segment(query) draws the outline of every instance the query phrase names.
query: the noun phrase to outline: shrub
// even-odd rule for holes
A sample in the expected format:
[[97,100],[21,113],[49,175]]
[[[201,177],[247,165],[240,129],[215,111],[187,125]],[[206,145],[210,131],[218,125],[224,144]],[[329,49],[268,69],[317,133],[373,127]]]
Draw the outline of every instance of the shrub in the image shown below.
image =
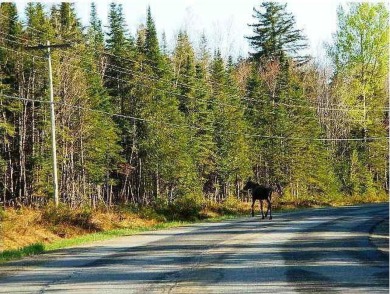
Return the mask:
[[60,204],[57,208],[52,202],[44,209],[42,217],[43,221],[46,221],[55,225],[67,225],[74,226],[90,230],[95,228],[92,222],[92,209],[88,208],[73,209],[68,206],[64,204]]
[[224,214],[242,214],[247,212],[247,208],[246,208],[244,203],[236,197],[234,196],[228,196],[223,202],[221,206],[221,212]]
[[167,212],[171,214],[166,216],[173,221],[174,219],[179,220],[195,220],[200,218],[200,213],[202,209],[203,197],[197,194],[188,194],[179,198],[172,203],[168,205],[168,210]]

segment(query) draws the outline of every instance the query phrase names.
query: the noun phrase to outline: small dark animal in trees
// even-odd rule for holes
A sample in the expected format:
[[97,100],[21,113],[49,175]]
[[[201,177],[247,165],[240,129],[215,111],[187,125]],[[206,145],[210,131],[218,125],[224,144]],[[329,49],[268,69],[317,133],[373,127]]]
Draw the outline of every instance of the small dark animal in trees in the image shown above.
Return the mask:
[[[251,190],[252,198],[252,204],[251,208],[252,218],[254,215],[254,205],[256,200],[260,200],[260,207],[262,218],[263,220],[268,214],[268,210],[270,214],[269,218],[271,221],[272,217],[272,192],[275,191],[280,195],[282,195],[283,191],[282,186],[279,184],[275,184],[271,186],[266,186],[253,182],[249,180],[245,185],[243,188],[244,191],[248,191]],[[267,210],[264,216],[263,207],[263,201],[266,200],[268,204]]]

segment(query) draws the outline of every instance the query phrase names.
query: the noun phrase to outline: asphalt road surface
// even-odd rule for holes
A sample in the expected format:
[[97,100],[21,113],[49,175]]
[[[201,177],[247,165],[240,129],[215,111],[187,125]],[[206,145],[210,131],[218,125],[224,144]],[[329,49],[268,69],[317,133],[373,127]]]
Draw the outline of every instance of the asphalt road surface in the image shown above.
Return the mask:
[[273,221],[256,218],[245,218],[217,223],[205,223],[120,238],[56,252],[4,265],[0,269],[0,293],[209,293],[295,293],[299,292],[314,293],[389,293],[389,277],[388,230],[389,204],[370,205],[308,210],[291,213],[275,213]]

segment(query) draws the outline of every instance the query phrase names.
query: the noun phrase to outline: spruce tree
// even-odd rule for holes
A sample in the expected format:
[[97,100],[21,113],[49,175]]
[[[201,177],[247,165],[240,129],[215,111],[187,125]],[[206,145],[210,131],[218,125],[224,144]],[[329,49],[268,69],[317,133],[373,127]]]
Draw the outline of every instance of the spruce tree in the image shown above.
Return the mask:
[[253,29],[253,36],[246,37],[254,50],[251,54],[252,58],[257,61],[264,59],[270,59],[277,60],[283,63],[284,60],[290,57],[301,63],[307,61],[307,56],[300,55],[300,50],[307,48],[306,39],[303,35],[301,30],[295,28],[295,21],[294,16],[286,11],[287,4],[281,4],[274,2],[263,2],[258,9],[254,7],[253,10],[253,17],[256,22],[250,25]]
[[160,65],[161,60],[161,56],[158,39],[157,37],[157,33],[154,21],[151,14],[151,10],[150,5],[147,10],[147,16],[146,21],[145,34],[144,53],[146,57],[146,61],[148,65],[155,69],[159,67]]
[[89,27],[87,33],[87,37],[90,43],[91,44],[89,45],[98,50],[103,50],[104,48],[104,34],[102,28],[102,23],[100,19],[98,18],[96,9],[96,5],[93,1],[91,4],[90,18],[89,23]]
[[160,194],[164,185],[167,192],[169,200],[178,199],[186,194],[191,195],[199,195],[199,183],[197,179],[195,164],[190,152],[191,144],[191,129],[187,126],[185,116],[180,110],[178,97],[172,94],[175,90],[172,86],[173,77],[172,73],[173,71],[169,64],[167,59],[162,58],[162,54],[160,50],[157,38],[155,25],[149,7],[145,35],[144,51],[146,63],[143,73],[148,73],[153,79],[143,81],[150,87],[142,87],[147,90],[143,95],[142,113],[144,117],[155,122],[147,123],[145,135],[142,145],[148,155],[145,159],[149,166],[155,180],[156,196]]
[[241,106],[241,102],[238,95],[238,90],[233,80],[230,78],[229,73],[219,51],[216,51],[211,67],[212,98],[214,117],[214,139],[216,147],[217,169],[217,182],[221,191],[220,195],[227,198],[232,192],[232,188],[235,184],[237,178],[249,175],[250,166],[249,147],[246,137],[248,130],[244,117],[244,112]]

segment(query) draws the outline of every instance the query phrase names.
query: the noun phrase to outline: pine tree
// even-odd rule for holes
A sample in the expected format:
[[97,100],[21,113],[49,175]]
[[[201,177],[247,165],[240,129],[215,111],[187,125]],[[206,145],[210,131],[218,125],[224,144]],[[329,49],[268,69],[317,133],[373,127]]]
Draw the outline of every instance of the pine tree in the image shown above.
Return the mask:
[[[22,32],[22,26],[19,20],[16,4],[12,3],[0,3],[0,31],[1,33],[0,44],[2,48],[0,48],[0,131],[1,135],[0,144],[0,159],[1,173],[0,177],[1,181],[0,188],[1,198],[5,201],[12,197],[21,197],[27,195],[26,187],[23,183],[23,178],[26,174],[23,149],[24,145],[20,143],[19,138],[25,138],[22,128],[24,125],[22,119],[24,104],[19,101],[7,99],[3,94],[13,96],[17,96],[21,87],[21,79],[23,68],[22,55],[20,52],[23,46],[18,43]],[[8,48],[12,50],[4,49]]]
[[55,36],[59,39],[69,40],[74,41],[80,41],[82,38],[82,33],[80,20],[77,17],[73,3],[68,3],[64,2],[57,6],[52,6],[51,13],[51,23],[55,32]]
[[[148,177],[147,181],[152,183],[154,198],[166,195],[170,201],[181,198],[187,193],[196,195],[199,190],[196,171],[190,149],[190,130],[186,125],[185,116],[179,111],[179,102],[174,92],[171,81],[173,80],[172,71],[167,59],[163,59],[158,42],[154,22],[149,7],[145,33],[145,40],[143,50],[145,63],[142,69],[142,74],[137,82],[137,90],[136,95],[142,99],[139,103],[139,110],[141,115],[146,121],[139,126],[140,150],[141,157],[145,167],[144,175]],[[142,46],[142,35],[137,39]]]
[[265,59],[271,59],[276,60],[284,64],[284,62],[289,56],[299,62],[303,62],[307,61],[307,56],[299,55],[299,51],[307,47],[306,38],[302,35],[302,31],[295,28],[295,21],[294,16],[286,11],[287,4],[281,4],[274,2],[264,2],[260,5],[260,9],[253,8],[255,23],[250,25],[253,29],[253,36],[247,37],[251,46],[256,51],[250,54],[254,60],[259,61]]
[[151,10],[150,5],[147,10],[146,26],[145,29],[146,29],[145,34],[144,53],[146,57],[146,61],[148,65],[155,69],[160,66],[161,59],[161,55],[157,35],[157,33],[154,21],[151,14]]
[[214,140],[216,145],[217,167],[217,182],[221,188],[221,192],[220,196],[225,197],[229,196],[232,192],[231,188],[239,176],[243,177],[249,175],[250,165],[249,150],[249,146],[245,136],[249,132],[244,118],[244,114],[234,81],[230,78],[224,62],[219,51],[216,51],[211,68],[212,93],[214,118]]
[[89,26],[87,33],[87,36],[92,47],[97,49],[98,50],[103,50],[104,48],[104,34],[102,28],[102,23],[100,19],[98,18],[97,13],[96,6],[94,2],[91,3],[91,8]]
[[[179,109],[188,117],[193,116],[194,112],[195,103],[194,99],[194,95],[195,89],[194,90],[195,76],[195,55],[186,32],[182,32],[180,31],[177,38],[177,44],[174,53],[173,58],[175,77],[175,83],[177,86],[179,94],[178,98],[180,102]],[[191,118],[188,119],[191,121]]]
[[33,3],[31,2],[27,4],[26,11],[27,25],[25,33],[30,41],[34,41],[41,44],[45,44],[47,40],[52,38],[54,35],[54,30],[50,23],[50,21],[46,14],[45,15],[44,6],[40,3]]

